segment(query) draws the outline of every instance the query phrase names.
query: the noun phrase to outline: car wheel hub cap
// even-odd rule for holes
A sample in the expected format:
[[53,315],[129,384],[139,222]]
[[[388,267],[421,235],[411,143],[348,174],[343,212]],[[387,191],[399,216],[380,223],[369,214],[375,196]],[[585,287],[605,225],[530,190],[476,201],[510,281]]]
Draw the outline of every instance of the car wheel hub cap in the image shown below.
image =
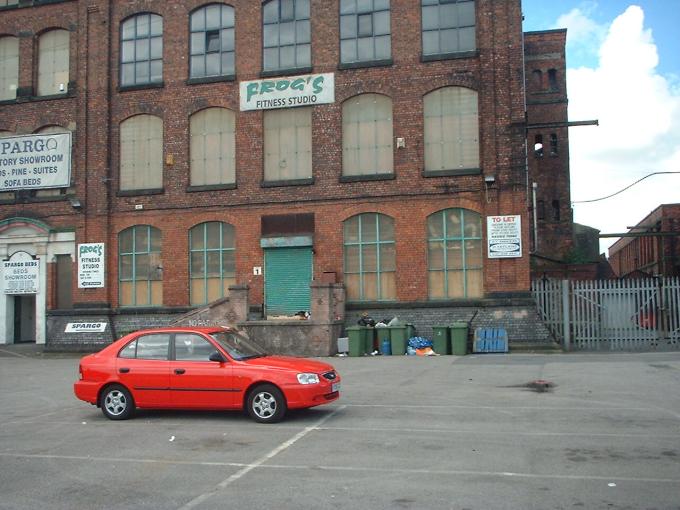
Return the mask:
[[106,406],[110,413],[116,415],[121,413],[125,410],[126,404],[125,396],[118,392],[112,392],[107,396],[106,401]]
[[263,418],[270,417],[275,413],[276,407],[276,402],[272,395],[267,393],[262,393],[257,395],[254,401],[253,407],[257,415]]

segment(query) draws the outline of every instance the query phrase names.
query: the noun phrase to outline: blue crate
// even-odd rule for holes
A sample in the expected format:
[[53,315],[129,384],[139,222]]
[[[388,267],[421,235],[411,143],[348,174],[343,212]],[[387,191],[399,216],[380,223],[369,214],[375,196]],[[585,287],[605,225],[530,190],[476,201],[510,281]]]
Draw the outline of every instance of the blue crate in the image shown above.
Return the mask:
[[507,353],[509,349],[508,346],[508,338],[507,331],[503,328],[476,328],[474,335],[473,346],[473,353]]

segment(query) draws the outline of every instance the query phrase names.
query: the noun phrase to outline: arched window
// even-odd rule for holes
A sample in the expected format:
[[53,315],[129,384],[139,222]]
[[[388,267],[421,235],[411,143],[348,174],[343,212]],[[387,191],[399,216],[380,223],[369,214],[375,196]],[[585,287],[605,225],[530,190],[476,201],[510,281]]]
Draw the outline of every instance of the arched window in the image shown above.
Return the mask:
[[475,298],[482,296],[483,290],[482,267],[482,233],[481,216],[477,213],[469,210],[453,208],[440,211],[429,216],[427,220],[428,240],[428,251],[429,299]]
[[462,87],[445,87],[431,92],[424,97],[424,123],[425,171],[442,171],[479,169],[479,140],[478,95],[476,91]]
[[69,32],[66,30],[50,30],[39,37],[38,86],[37,91],[39,96],[62,94],[67,92],[69,79]]
[[191,296],[190,300],[192,305],[200,305],[210,302],[228,295],[229,286],[236,283],[235,272],[235,235],[233,226],[222,222],[207,222],[195,226],[189,231]]
[[422,10],[422,39],[423,55],[438,57],[461,52],[474,51],[476,47],[475,27],[476,23],[475,12],[475,0],[421,0]]
[[303,180],[312,179],[312,107],[298,107],[264,111],[264,173],[265,181],[271,182],[282,181]]
[[227,184],[235,183],[235,115],[233,111],[227,109],[214,107],[202,110],[192,115],[190,119],[190,171],[191,175],[190,184],[196,186]]
[[291,70],[310,67],[311,61],[310,0],[271,0],[264,3],[262,16],[263,24],[263,71]]
[[536,69],[532,71],[532,75],[533,87],[534,91],[539,91],[543,90],[543,74],[541,70],[540,69]]
[[355,0],[340,0],[340,26],[341,62],[345,64],[386,60],[391,58],[390,0],[367,0],[358,4]]
[[120,127],[120,190],[160,189],[163,185],[162,173],[163,167],[162,155],[163,129],[163,122],[159,117],[144,114],[132,117],[121,122]]
[[548,72],[548,83],[550,91],[554,91],[558,90],[557,74],[557,70],[555,69],[549,69]]
[[120,83],[122,87],[158,83],[162,83],[163,23],[162,17],[155,14],[145,13],[136,15],[124,21],[121,26],[121,57]]
[[11,36],[0,37],[0,100],[10,100],[15,99],[18,86],[19,66],[19,38]]
[[161,254],[161,231],[149,225],[136,225],[120,232],[118,238],[119,284],[119,302],[121,306],[157,306],[162,305],[162,288],[163,272]]
[[396,300],[396,257],[394,223],[393,218],[382,214],[370,213],[365,213],[350,218],[344,222],[344,279],[348,301],[373,301]]
[[559,200],[552,200],[552,205],[553,221],[560,221],[561,219],[560,208],[560,204]]
[[227,5],[213,4],[199,8],[191,14],[190,29],[190,78],[197,78],[213,77],[235,75],[235,63],[234,8]]
[[343,104],[343,176],[352,176],[384,174],[393,174],[393,137],[392,102],[389,97],[376,94],[362,94],[346,100]]

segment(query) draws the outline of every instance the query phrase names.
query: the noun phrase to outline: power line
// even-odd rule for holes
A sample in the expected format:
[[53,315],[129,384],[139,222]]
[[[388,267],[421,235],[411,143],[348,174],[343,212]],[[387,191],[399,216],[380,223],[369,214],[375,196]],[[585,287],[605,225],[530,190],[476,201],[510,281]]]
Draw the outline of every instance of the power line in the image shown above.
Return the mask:
[[584,203],[588,203],[600,201],[613,197],[627,190],[635,185],[651,176],[665,174],[680,174],[680,172],[676,171],[667,171],[665,172],[654,172],[647,175],[639,179],[631,184],[620,190],[614,193],[607,196],[595,199],[576,201],[571,202],[574,204]]

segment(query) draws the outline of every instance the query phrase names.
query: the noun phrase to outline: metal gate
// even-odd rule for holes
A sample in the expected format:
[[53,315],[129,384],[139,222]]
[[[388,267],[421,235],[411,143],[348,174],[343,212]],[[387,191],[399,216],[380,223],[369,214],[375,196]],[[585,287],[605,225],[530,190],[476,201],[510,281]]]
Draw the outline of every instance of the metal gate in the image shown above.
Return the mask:
[[294,247],[292,248],[271,248],[265,250],[265,310],[267,316],[292,315],[299,311],[309,311],[311,295],[310,286],[312,278],[312,247]]
[[536,301],[539,314],[556,339],[568,350],[621,351],[680,350],[680,278],[655,278],[635,280],[563,281],[544,279],[532,282],[532,293]]

